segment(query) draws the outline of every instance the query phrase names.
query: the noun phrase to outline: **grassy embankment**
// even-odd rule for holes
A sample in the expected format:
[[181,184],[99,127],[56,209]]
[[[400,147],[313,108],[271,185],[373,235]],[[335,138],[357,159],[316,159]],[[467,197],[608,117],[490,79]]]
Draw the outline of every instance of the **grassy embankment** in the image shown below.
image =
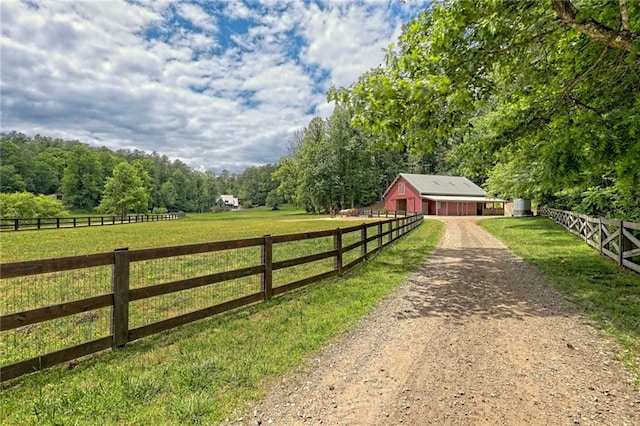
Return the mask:
[[[270,384],[282,373],[295,367],[334,337],[354,327],[358,320],[400,283],[432,250],[442,232],[442,223],[428,221],[421,226],[345,277],[309,286],[266,302],[208,319],[135,342],[120,350],[106,353],[83,360],[69,371],[63,366],[40,372],[2,385],[0,419],[1,424],[214,424],[261,397]],[[30,232],[3,235],[2,262],[106,251],[118,247],[143,248],[257,236],[267,233],[280,234],[349,226],[359,222],[324,221],[298,212],[251,211],[221,215],[194,215],[183,220],[159,224],[142,224],[75,230]]]
[[480,222],[481,226],[499,238],[511,249],[529,263],[537,267],[568,300],[581,308],[592,323],[620,343],[620,350],[615,353],[622,362],[636,377],[636,385],[640,386],[640,275],[630,271],[619,268],[615,262],[604,256],[581,240],[547,218],[537,217],[533,218],[510,218],[488,219]]

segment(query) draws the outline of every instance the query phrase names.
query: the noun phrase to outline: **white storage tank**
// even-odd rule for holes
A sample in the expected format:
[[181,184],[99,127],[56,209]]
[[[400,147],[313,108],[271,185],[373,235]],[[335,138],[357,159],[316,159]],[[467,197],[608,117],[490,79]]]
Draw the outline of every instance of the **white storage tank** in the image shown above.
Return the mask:
[[514,201],[513,216],[516,217],[533,216],[531,208],[531,200],[520,198],[516,198]]

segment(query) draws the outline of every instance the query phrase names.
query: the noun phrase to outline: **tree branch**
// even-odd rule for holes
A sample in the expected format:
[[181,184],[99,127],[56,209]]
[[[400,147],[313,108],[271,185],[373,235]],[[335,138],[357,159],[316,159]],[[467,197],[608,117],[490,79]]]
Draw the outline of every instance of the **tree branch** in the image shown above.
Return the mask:
[[603,61],[609,49],[606,45],[596,61],[586,70],[574,78],[570,83],[566,85],[562,91],[557,97],[556,101],[550,111],[555,111],[562,101],[568,98],[576,102],[570,94],[580,81],[588,74],[597,68]]
[[598,110],[588,105],[576,98],[572,96],[569,96],[568,99],[572,101],[576,106],[579,106],[591,111],[597,115],[601,117],[604,115]]
[[[616,49],[624,50],[630,52],[632,51],[634,43],[640,41],[640,36],[633,33],[624,27],[624,20],[622,30],[618,31],[606,26],[601,23],[590,18],[577,20],[577,10],[571,2],[571,0],[552,0],[552,7],[560,19],[562,21],[570,27],[576,29],[595,41]],[[620,0],[621,10],[622,14],[623,2],[628,26],[628,13],[626,13],[626,0]]]
[[630,22],[627,4],[627,0],[619,0],[620,11],[621,25],[622,30],[629,31],[630,31]]

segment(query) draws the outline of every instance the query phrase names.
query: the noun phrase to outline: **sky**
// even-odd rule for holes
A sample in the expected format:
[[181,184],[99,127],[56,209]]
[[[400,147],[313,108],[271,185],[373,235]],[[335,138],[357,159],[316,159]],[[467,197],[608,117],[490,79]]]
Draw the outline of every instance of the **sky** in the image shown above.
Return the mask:
[[277,162],[284,155],[295,130],[305,127],[314,116],[329,117],[334,107],[325,100],[329,87],[348,87],[363,73],[383,63],[384,49],[397,40],[403,25],[425,8],[429,0],[226,0],[204,1],[132,0],[57,0],[39,1],[1,0],[0,5],[0,130],[72,140],[113,149],[152,151],[183,161],[194,169],[240,173],[248,167]]

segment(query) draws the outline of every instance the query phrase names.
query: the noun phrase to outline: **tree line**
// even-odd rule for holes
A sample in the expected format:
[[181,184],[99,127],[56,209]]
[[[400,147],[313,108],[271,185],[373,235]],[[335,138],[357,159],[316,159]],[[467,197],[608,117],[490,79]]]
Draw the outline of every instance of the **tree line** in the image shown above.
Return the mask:
[[[115,214],[174,211],[207,212],[217,209],[216,201],[220,194],[232,194],[239,198],[244,209],[259,206],[275,207],[287,203],[314,213],[369,205],[379,200],[383,192],[400,172],[429,173],[447,173],[451,166],[444,162],[442,152],[416,155],[411,153],[376,150],[371,146],[365,133],[351,124],[351,114],[346,108],[338,107],[328,119],[316,117],[304,128],[296,131],[288,142],[289,154],[277,163],[248,167],[239,174],[224,170],[219,174],[194,170],[179,160],[172,161],[165,155],[134,150],[111,150],[105,147],[96,147],[77,141],[69,141],[38,135],[32,137],[16,132],[0,134],[0,206],[3,216],[20,216],[20,211],[39,216],[63,215],[63,211],[50,202],[46,195],[61,195],[65,207],[76,211]],[[22,210],[13,209],[14,204],[23,206]]]
[[277,184],[270,179],[276,165],[250,167],[240,174],[234,174],[225,170],[218,176],[212,173],[194,170],[180,160],[171,160],[166,156],[154,152],[149,154],[138,150],[121,150],[113,151],[104,147],[94,147],[79,141],[70,141],[37,135],[32,137],[18,132],[0,133],[0,192],[4,194],[28,192],[37,195],[47,195],[60,194],[66,207],[75,211],[91,212],[99,211],[117,214],[132,212],[165,211],[208,212],[215,208],[218,195],[231,194],[242,197],[245,206],[265,205],[268,194],[275,191]]

